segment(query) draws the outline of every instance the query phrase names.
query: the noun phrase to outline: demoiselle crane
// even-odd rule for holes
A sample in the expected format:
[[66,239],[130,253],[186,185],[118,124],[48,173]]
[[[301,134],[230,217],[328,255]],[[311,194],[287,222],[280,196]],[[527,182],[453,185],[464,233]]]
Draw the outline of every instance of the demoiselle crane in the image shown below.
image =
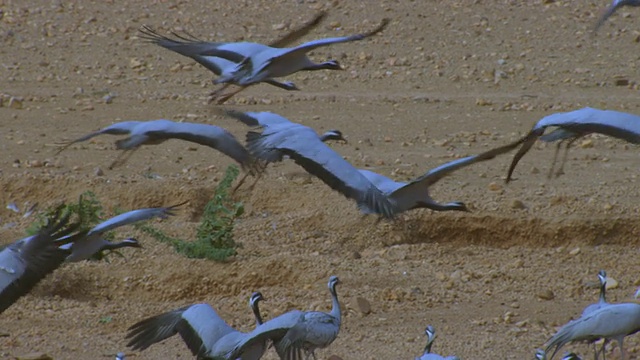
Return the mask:
[[348,198],[355,200],[360,207],[365,206],[373,212],[388,218],[392,218],[396,212],[396,205],[352,165],[324,143],[312,128],[288,121],[283,121],[263,127],[262,134],[251,130],[247,134],[247,147],[251,154],[260,160],[268,162],[280,161],[283,155],[287,155],[311,174],[317,177],[328,185]]
[[170,139],[178,139],[196,143],[215,149],[230,157],[242,166],[243,170],[253,173],[260,170],[254,160],[244,146],[238,142],[236,138],[226,130],[218,126],[206,124],[183,122],[176,122],[164,119],[147,121],[126,121],[113,124],[98,131],[91,133],[65,144],[57,153],[58,154],[73,144],[86,141],[102,134],[117,135],[130,135],[115,142],[117,149],[125,151],[110,165],[109,169],[122,164],[142,145],[155,145],[160,144]]
[[594,31],[597,31],[608,18],[612,15],[620,8],[624,6],[629,6],[636,7],[640,6],[640,0],[613,0],[610,5],[606,8],[604,12],[598,20],[594,28]]
[[[180,335],[194,356],[200,359],[231,359],[225,355],[232,351],[238,342],[246,338],[246,333],[238,331],[227,324],[209,304],[195,304],[187,306],[143,320],[130,327],[126,338],[130,340],[127,346],[133,349],[142,351],[154,344],[162,341],[176,334]],[[261,342],[255,342],[245,348],[233,359],[254,360],[260,359],[266,350],[265,339]],[[250,306],[254,312],[257,307],[257,302],[263,298],[260,293],[253,293],[250,299]]]
[[[429,187],[433,185],[446,176],[457,170],[476,163],[492,159],[497,156],[510,151],[519,145],[519,143],[513,143],[493,149],[477,155],[469,156],[451,161],[430,170],[423,175],[407,183],[395,181],[377,173],[364,169],[359,169],[359,172],[363,175],[396,205],[396,210],[398,213],[419,208],[427,208],[436,211],[469,211],[464,202],[453,202],[442,204],[435,201],[429,194]],[[365,204],[360,207],[362,212],[368,214],[377,212],[369,208]]]
[[[243,123],[248,126],[256,128],[260,127],[265,128],[277,125],[283,128],[288,124],[295,127],[296,124],[285,118],[277,114],[269,112],[243,112],[230,110],[225,112],[225,114]],[[325,142],[330,140],[347,142],[340,130],[332,129],[318,136],[320,141]],[[264,162],[263,170],[265,169],[269,162],[277,162],[283,160],[284,154],[282,153],[277,155],[273,155],[270,160]],[[234,191],[243,184],[248,174],[245,175],[234,189]],[[259,180],[258,176],[255,181]]]
[[91,229],[86,236],[61,247],[68,249],[72,252],[66,259],[67,262],[77,262],[89,259],[95,255],[104,251],[111,250],[111,251],[125,247],[135,247],[140,248],[141,246],[136,239],[129,238],[117,243],[113,243],[105,239],[104,236],[107,232],[119,227],[128,225],[154,218],[166,219],[167,217],[175,215],[175,210],[186,202],[166,207],[138,209],[123,213],[102,222]]
[[40,281],[58,268],[69,254],[68,250],[60,249],[56,239],[63,238],[66,243],[71,243],[85,236],[86,232],[78,232],[79,223],[69,224],[69,214],[64,215],[61,206],[48,219],[46,225],[39,230],[37,234],[21,239],[5,247],[0,253],[0,313],[3,312],[21,297],[28,293]]
[[269,339],[274,341],[274,345],[281,359],[301,359],[301,352],[304,351],[307,355],[307,359],[311,357],[316,358],[314,350],[328,347],[337,338],[341,324],[341,311],[336,290],[336,286],[341,282],[337,276],[330,276],[328,284],[332,299],[332,309],[329,313],[317,311],[304,312],[296,310],[286,313],[267,321],[249,333],[237,344],[233,350],[226,355],[226,359],[237,359],[246,349]]
[[[519,161],[531,148],[537,139],[549,142],[558,140],[563,141],[568,140],[564,159],[557,173],[561,173],[567,157],[569,146],[578,139],[588,134],[597,133],[621,139],[634,144],[640,144],[640,116],[623,112],[586,107],[575,111],[556,113],[545,117],[536,123],[527,135],[517,142],[524,143],[514,157],[508,171],[506,182],[511,181],[513,172]],[[557,129],[547,135],[543,135],[547,127],[557,127]],[[552,169],[555,163],[562,141],[556,149]]]
[[[598,302],[588,305],[582,312],[581,316],[584,316],[588,314],[601,308],[609,305],[606,300],[606,292],[607,276],[605,270],[600,270],[597,275],[599,280],[600,288],[599,298]],[[602,353],[604,358],[604,353],[605,347],[608,341],[605,339],[600,351],[597,350],[596,341],[593,341],[594,351],[595,357],[597,360],[599,352],[603,352]]]
[[624,338],[629,335],[633,334],[640,330],[640,304],[632,303],[619,303],[605,306],[569,322],[563,326],[547,341],[547,345],[545,351],[548,354],[550,350],[555,348],[549,360],[552,360],[555,354],[567,343],[582,341],[592,342],[601,338],[618,341],[621,352],[621,359],[625,360],[625,353],[623,343]]
[[[267,45],[257,43],[245,42],[227,42],[213,43],[200,40],[189,34],[186,36],[172,33],[177,39],[172,39],[166,36],[161,35],[150,27],[143,25],[140,29],[142,39],[187,57],[191,58],[218,76],[228,76],[236,67],[238,63],[220,57],[212,56],[205,56],[201,53],[213,47],[239,54],[244,58],[250,56],[255,53],[269,49],[271,47],[282,47],[304,36],[321,22],[326,16],[326,12],[320,12],[313,19],[294,30],[287,33],[286,35]],[[299,90],[295,84],[291,82],[282,82],[272,79],[265,79],[263,82],[288,91],[295,90]]]
[[366,33],[354,35],[313,40],[292,48],[269,47],[248,56],[213,45],[200,53],[201,56],[210,56],[221,57],[238,64],[233,70],[213,80],[215,84],[227,83],[239,85],[241,89],[221,96],[217,103],[222,103],[248,86],[270,79],[287,76],[303,70],[311,71],[316,70],[343,70],[337,60],[331,60],[320,63],[313,62],[306,54],[317,48],[335,44],[363,40],[384,30],[389,23],[389,19],[383,19],[380,25]]
[[424,349],[423,354],[414,360],[461,360],[456,356],[450,356],[444,357],[440,355],[431,352],[431,348],[436,337],[435,330],[432,325],[428,325],[424,332],[427,336],[427,343]]

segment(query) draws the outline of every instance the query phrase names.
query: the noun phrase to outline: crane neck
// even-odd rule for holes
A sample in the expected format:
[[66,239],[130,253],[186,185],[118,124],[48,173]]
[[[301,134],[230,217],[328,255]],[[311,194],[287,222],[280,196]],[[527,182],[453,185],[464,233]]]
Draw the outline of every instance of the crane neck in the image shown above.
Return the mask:
[[334,317],[338,322],[340,325],[341,321],[341,310],[339,301],[335,286],[337,284],[333,284],[330,290],[332,297],[332,309],[330,313],[330,315]]
[[602,303],[606,303],[606,281],[603,281],[601,284],[600,291],[599,302]]

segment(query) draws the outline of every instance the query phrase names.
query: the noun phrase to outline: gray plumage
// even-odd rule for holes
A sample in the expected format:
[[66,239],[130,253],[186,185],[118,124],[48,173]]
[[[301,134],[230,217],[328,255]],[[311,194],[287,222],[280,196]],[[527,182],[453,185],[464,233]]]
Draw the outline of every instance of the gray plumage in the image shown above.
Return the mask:
[[[274,48],[282,47],[304,36],[319,24],[326,16],[326,12],[319,12],[312,20],[289,32],[284,36],[267,45],[257,43],[243,42],[204,42],[191,35],[185,36],[172,33],[178,39],[173,39],[160,35],[149,27],[144,25],[140,30],[142,38],[150,42],[193,59],[217,75],[225,78],[232,77],[240,62],[254,54]],[[271,78],[266,78],[261,81],[285,90],[299,90],[295,84],[287,81],[281,82]],[[243,88],[224,95],[220,95],[229,84],[229,82],[211,94],[214,100],[219,96],[218,103],[223,103],[234,95],[243,90]],[[205,54],[213,48],[218,54],[222,53],[227,54],[226,58]]]
[[427,342],[424,350],[422,355],[416,358],[415,360],[461,360],[456,356],[450,356],[444,357],[440,355],[431,352],[431,348],[436,337],[435,330],[432,325],[428,325],[424,332],[427,336]]
[[[568,141],[563,162],[557,173],[561,173],[567,157],[569,146],[579,138],[592,133],[597,133],[621,139],[634,144],[640,144],[640,116],[622,112],[607,110],[601,110],[587,107],[576,111],[557,113],[547,116],[537,122],[527,135],[516,142],[524,144],[515,155],[509,168],[506,181],[508,182],[512,179],[512,175],[518,162],[530,149],[538,138],[547,142],[560,140],[554,158],[553,165],[563,140]],[[547,135],[543,135],[547,127],[557,127],[557,129]]]
[[[382,175],[365,169],[360,169],[359,172],[363,175],[390,199],[395,205],[397,213],[419,208],[427,208],[436,211],[469,211],[464,202],[453,202],[442,204],[435,201],[429,194],[429,187],[433,185],[448,175],[455,171],[476,163],[492,159],[497,156],[513,150],[519,143],[514,143],[487,151],[481,154],[462,158],[451,161],[437,167],[429,171],[423,175],[407,183],[403,182],[397,182]],[[361,206],[361,210],[365,213],[374,213],[376,212],[365,206]]]
[[[393,217],[395,211],[395,204],[391,201],[363,175],[340,155],[322,142],[314,130],[306,126],[283,119],[264,127],[261,134],[250,130],[247,134],[247,147],[252,155],[263,161],[269,162],[280,161],[283,155],[287,155],[306,170],[346,197],[354,200],[361,206],[365,206],[376,213],[389,218]],[[280,115],[270,114],[275,118]]]
[[302,350],[307,354],[307,359],[312,356],[315,360],[315,350],[319,348],[326,348],[336,339],[340,329],[341,321],[341,310],[336,291],[336,287],[340,282],[337,276],[331,276],[329,280],[328,285],[332,298],[332,310],[328,313],[315,311],[305,312],[294,310],[274,318],[259,326],[238,343],[233,350],[226,355],[226,359],[236,359],[245,349],[268,339],[272,340],[280,358],[286,360],[298,360],[302,358]]
[[61,206],[56,211],[48,220],[47,224],[36,234],[19,240],[5,247],[0,253],[0,314],[20,298],[29,292],[40,281],[55,270],[63,263],[69,252],[60,248],[56,240],[63,237],[66,242],[72,242],[84,236],[87,232],[76,232],[80,224],[69,224],[69,214],[63,215]]
[[[584,316],[592,312],[609,305],[606,300],[606,292],[607,276],[605,270],[600,270],[597,275],[599,280],[600,288],[599,299],[597,303],[589,304],[582,312],[581,316]],[[602,346],[599,352],[597,349],[596,341],[593,341],[594,352],[595,358],[597,360],[601,351],[605,357],[605,348],[608,341],[605,339]]]
[[63,246],[63,248],[67,248],[72,252],[65,261],[70,262],[77,262],[86,260],[103,251],[119,249],[125,247],[135,247],[140,248],[141,246],[136,239],[129,238],[117,243],[112,243],[104,238],[104,234],[116,228],[151,219],[156,217],[164,219],[175,214],[175,210],[185,202],[168,207],[148,208],[134,210],[120,214],[105,221],[97,225],[88,232],[86,236],[71,243]]
[[569,322],[559,329],[557,333],[548,340],[545,352],[549,353],[553,348],[554,350],[549,360],[552,360],[555,354],[566,344],[570,342],[586,341],[591,342],[601,338],[613,340],[617,341],[621,350],[623,360],[625,355],[623,341],[626,336],[633,334],[640,330],[640,305],[635,303],[622,303],[618,304],[610,304],[577,319]]
[[605,10],[598,20],[594,28],[594,32],[598,30],[607,19],[612,15],[620,8],[624,6],[631,6],[636,7],[640,6],[640,0],[613,0],[609,6]]
[[[212,56],[205,56],[199,55],[204,51],[212,47],[216,47],[222,50],[232,51],[239,54],[243,57],[249,56],[253,53],[270,48],[264,44],[246,42],[230,43],[210,43],[199,40],[194,37],[188,38],[182,35],[173,34],[177,39],[173,39],[159,34],[154,30],[148,26],[144,26],[139,30],[143,34],[141,37],[149,42],[187,57],[191,58],[218,76],[227,76],[231,71],[235,69],[238,63],[220,57]],[[299,90],[295,84],[291,82],[282,82],[272,79],[265,79],[264,82],[279,88],[290,91],[293,90]]]
[[[235,345],[246,337],[245,333],[236,330],[227,324],[209,304],[194,304],[152,317],[141,321],[130,327],[126,338],[131,340],[126,345],[134,350],[143,350],[176,334],[180,335],[194,356],[198,359],[231,359],[225,356],[234,349]],[[251,360],[260,359],[266,350],[265,342],[256,342],[244,348],[234,359]],[[253,310],[262,296],[257,296],[255,292],[250,299],[250,306]]]
[[[281,130],[289,127],[295,129],[298,124],[291,121],[277,114],[269,112],[243,112],[230,110],[225,113],[231,117],[242,122],[249,127],[266,129],[270,127],[277,128]],[[318,135],[318,139],[323,142],[326,142],[330,140],[347,142],[340,130],[335,129],[331,129],[320,135]],[[283,160],[284,155],[283,153],[274,151],[270,156],[269,162],[278,162]]]
[[271,47],[247,56],[230,54],[226,52],[218,52],[219,47],[214,47],[202,53],[205,55],[220,56],[232,61],[242,60],[235,70],[229,75],[220,77],[213,82],[219,83],[230,82],[243,86],[247,86],[271,78],[283,77],[302,70],[342,69],[336,61],[329,61],[322,63],[316,63],[307,57],[307,53],[318,48],[334,44],[363,40],[384,30],[389,23],[389,19],[383,19],[382,23],[372,31],[366,33],[348,36],[320,39],[307,42],[292,48],[279,48]]
[[223,102],[246,87],[266,80],[290,75],[302,70],[312,71],[317,70],[341,70],[342,68],[337,61],[331,60],[320,63],[313,62],[307,55],[312,50],[329,45],[361,40],[381,32],[389,23],[389,19],[383,19],[382,23],[372,31],[366,33],[348,36],[320,39],[307,42],[293,48],[269,47],[252,53],[248,56],[213,45],[205,51],[201,51],[201,56],[212,56],[224,58],[238,64],[233,70],[215,79],[214,83],[219,84],[223,83],[239,85],[241,88],[237,91],[226,95],[220,99],[219,103]]
[[225,129],[214,125],[184,122],[176,122],[164,119],[147,121],[127,121],[114,124],[93,133],[84,136],[65,144],[58,152],[59,153],[71,145],[80,142],[85,141],[102,134],[119,135],[129,134],[129,137],[115,141],[116,148],[125,151],[111,164],[110,168],[124,163],[133,152],[143,145],[155,145],[160,144],[170,139],[179,139],[210,147],[217,150],[230,157],[241,165],[243,169],[252,172],[257,170],[255,162],[243,145],[239,143],[235,137]]

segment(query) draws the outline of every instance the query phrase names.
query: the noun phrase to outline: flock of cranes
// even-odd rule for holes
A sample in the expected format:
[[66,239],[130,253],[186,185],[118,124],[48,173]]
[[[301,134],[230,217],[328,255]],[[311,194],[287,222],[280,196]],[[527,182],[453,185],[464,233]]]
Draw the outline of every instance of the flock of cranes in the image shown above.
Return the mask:
[[[405,184],[369,170],[356,168],[328,145],[326,141],[346,141],[341,131],[334,129],[320,135],[313,129],[270,112],[242,112],[225,109],[224,114],[250,127],[244,145],[225,129],[214,125],[160,120],[119,122],[64,144],[58,153],[72,145],[100,135],[128,135],[114,143],[122,151],[109,168],[121,165],[142,145],[158,145],[170,139],[179,139],[210,147],[230,157],[240,165],[247,175],[258,180],[268,164],[289,158],[336,191],[355,202],[362,213],[390,219],[411,209],[426,208],[436,211],[469,211],[463,201],[439,203],[429,195],[429,187],[453,172],[479,162],[486,161],[507,153],[521,145],[509,168],[506,180],[510,181],[518,162],[538,140],[558,143],[550,173],[551,177],[562,144],[566,142],[565,153],[556,176],[561,174],[571,144],[584,135],[597,133],[640,144],[640,116],[614,111],[587,108],[549,115],[537,122],[528,134],[514,142],[479,154],[458,159],[441,165]],[[256,320],[256,327],[247,333],[231,328],[209,304],[193,304],[142,320],[129,328],[127,347],[141,351],[176,334],[180,335],[193,355],[200,359],[259,359],[273,346],[280,359],[316,358],[314,350],[328,347],[338,336],[341,324],[341,310],[336,288],[341,280],[332,275],[327,282],[333,306],[330,312],[292,310],[266,321],[260,315],[259,302],[264,299],[260,292],[252,293],[249,303]],[[211,95],[220,105],[248,86],[264,83],[289,91],[300,89],[293,83],[276,79],[304,70],[342,69],[336,60],[314,63],[307,55],[313,49],[334,44],[363,40],[380,33],[389,25],[387,18],[367,33],[310,41],[289,49],[286,45],[305,35],[326,17],[326,13],[320,13],[306,24],[268,45],[247,42],[233,43],[204,42],[188,34],[173,34],[174,38],[167,37],[144,25],[140,30],[142,39],[192,59],[217,75],[214,84],[224,84]],[[0,250],[0,314],[26,294],[41,280],[66,262],[84,261],[101,252],[126,247],[142,247],[136,239],[130,238],[117,242],[106,241],[104,234],[113,229],[141,221],[172,216],[183,203],[167,207],[134,210],[114,217],[85,232],[58,208],[37,234],[18,240]],[[608,303],[605,296],[607,277],[603,270],[598,275],[600,286],[600,301],[585,308],[581,316],[560,328],[534,356],[538,360],[552,359],[567,343],[585,341],[594,344],[594,357],[605,356],[605,347],[610,340],[616,340],[624,360],[623,338],[640,330],[640,305],[635,303]],[[431,352],[436,330],[430,324],[426,329],[427,343],[419,360],[456,360],[456,356],[444,357]],[[640,6],[640,1],[615,0],[598,21],[596,29],[622,5]],[[575,353],[567,353],[562,360],[581,359]],[[595,342],[605,339],[599,351]],[[125,355],[119,352],[115,358],[124,360]],[[237,89],[223,94],[233,84]],[[549,127],[556,129],[544,135]]]

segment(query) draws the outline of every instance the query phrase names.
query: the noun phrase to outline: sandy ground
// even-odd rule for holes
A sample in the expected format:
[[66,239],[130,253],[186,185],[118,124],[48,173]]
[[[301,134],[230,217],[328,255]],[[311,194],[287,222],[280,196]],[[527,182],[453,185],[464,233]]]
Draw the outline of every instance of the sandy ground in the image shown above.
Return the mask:
[[[386,31],[370,40],[320,49],[312,54],[315,60],[338,59],[347,71],[300,73],[290,77],[303,91],[287,92],[265,85],[254,86],[227,103],[224,108],[275,112],[319,130],[341,129],[350,143],[331,145],[353,163],[405,181],[456,157],[475,154],[517,139],[544,115],[589,106],[639,113],[637,85],[639,12],[629,9],[612,18],[595,38],[588,32],[606,1],[281,1],[62,1],[0,0],[0,81],[4,104],[0,111],[0,204],[38,202],[42,208],[74,199],[85,190],[93,190],[108,208],[130,209],[191,201],[177,217],[153,224],[170,234],[192,237],[203,206],[231,161],[216,151],[177,141],[139,150],[124,167],[107,170],[116,155],[112,137],[103,136],[54,156],[56,145],[121,120],[170,119],[219,124],[243,139],[246,127],[216,113],[216,106],[205,104],[213,76],[195,62],[137,39],[138,28],[145,23],[164,33],[184,30],[210,41],[271,41],[325,8],[330,18],[305,39],[352,34],[370,29],[386,16],[393,20]],[[556,329],[597,299],[596,272],[604,268],[618,283],[609,292],[610,302],[630,301],[640,282],[638,256],[639,175],[637,147],[597,135],[580,141],[571,152],[563,177],[547,179],[554,147],[537,144],[516,169],[517,182],[503,184],[511,154],[461,171],[435,185],[431,193],[439,201],[464,201],[472,213],[411,212],[392,223],[361,217],[354,205],[291,162],[274,165],[253,191],[241,190],[235,196],[248,210],[236,225],[235,237],[244,246],[233,260],[225,264],[183,258],[166,246],[132,229],[118,230],[118,236],[136,236],[146,248],[125,251],[126,259],[66,265],[0,316],[0,357],[9,359],[29,353],[46,353],[56,359],[105,359],[126,350],[125,330],[138,320],[191,303],[210,302],[230,324],[246,331],[254,325],[247,303],[250,293],[259,289],[268,300],[262,306],[267,319],[291,309],[329,309],[330,300],[326,285],[329,275],[338,275],[343,283],[337,288],[345,312],[339,337],[328,349],[317,352],[321,360],[336,354],[343,359],[410,359],[422,353],[425,325],[432,324],[439,333],[433,351],[466,359],[528,359]],[[178,336],[139,353],[128,351],[131,359],[193,358]],[[2,243],[20,238],[30,221],[1,206]],[[634,359],[640,350],[638,335],[624,342]],[[371,314],[362,314],[356,301],[359,296],[371,302]],[[586,344],[569,347],[589,359],[592,355]],[[10,97],[23,98],[22,108],[8,106]],[[620,358],[616,346],[608,358]]]

